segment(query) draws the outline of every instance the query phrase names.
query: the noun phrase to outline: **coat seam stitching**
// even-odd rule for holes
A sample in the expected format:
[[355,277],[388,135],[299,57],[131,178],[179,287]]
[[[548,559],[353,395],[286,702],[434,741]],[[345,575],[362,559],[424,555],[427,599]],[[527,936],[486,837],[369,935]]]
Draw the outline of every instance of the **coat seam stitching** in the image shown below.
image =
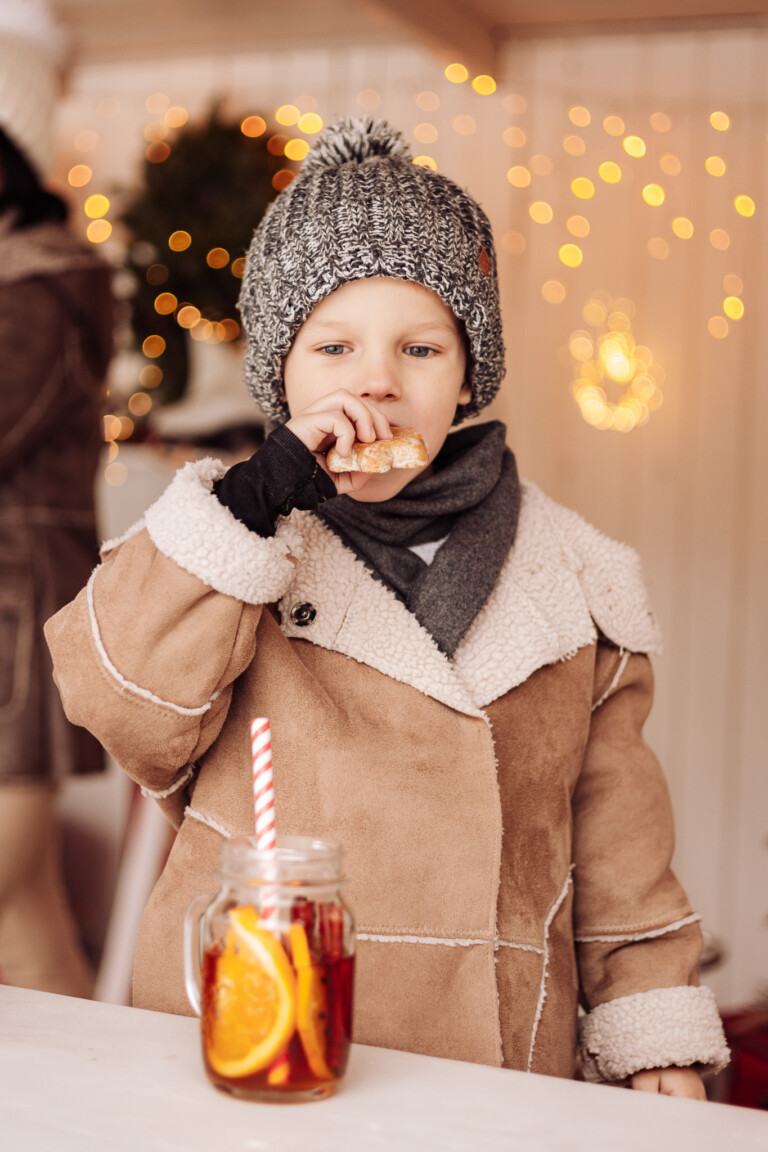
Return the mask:
[[548,973],[549,955],[549,931],[552,923],[567,894],[572,882],[573,865],[570,865],[564,886],[549,912],[544,925],[543,953],[542,972],[538,999],[532,1029],[528,1059],[526,1071],[531,1072],[535,1045],[539,1025],[546,997],[546,985]]

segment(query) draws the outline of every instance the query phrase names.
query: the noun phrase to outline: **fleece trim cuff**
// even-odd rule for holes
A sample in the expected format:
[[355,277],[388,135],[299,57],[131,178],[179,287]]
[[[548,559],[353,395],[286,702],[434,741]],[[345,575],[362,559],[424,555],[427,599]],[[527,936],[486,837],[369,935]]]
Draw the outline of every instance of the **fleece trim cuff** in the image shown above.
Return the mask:
[[598,1006],[579,1020],[580,1044],[584,1076],[589,1081],[623,1081],[638,1071],[674,1066],[688,1067],[696,1064],[702,1071],[718,1072],[728,1063],[729,1053],[713,992],[707,987],[680,986],[655,990],[622,997]]
[[158,550],[215,590],[250,604],[272,603],[280,599],[293,577],[294,569],[292,558],[300,558],[303,551],[300,535],[287,522],[280,523],[274,537],[264,538],[253,533],[220,503],[212,491],[213,482],[227,471],[220,461],[207,458],[185,465],[176,475],[167,489],[145,514],[144,525]]

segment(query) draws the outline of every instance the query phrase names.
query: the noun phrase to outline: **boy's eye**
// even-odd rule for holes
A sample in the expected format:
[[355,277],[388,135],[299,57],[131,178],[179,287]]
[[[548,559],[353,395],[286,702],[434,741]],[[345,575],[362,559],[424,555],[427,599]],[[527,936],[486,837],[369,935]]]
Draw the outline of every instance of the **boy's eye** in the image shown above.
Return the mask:
[[346,346],[342,344],[328,344],[320,348],[321,352],[330,356],[339,356],[347,350]]
[[405,349],[405,353],[416,358],[427,358],[434,354],[435,350],[427,346],[411,345]]

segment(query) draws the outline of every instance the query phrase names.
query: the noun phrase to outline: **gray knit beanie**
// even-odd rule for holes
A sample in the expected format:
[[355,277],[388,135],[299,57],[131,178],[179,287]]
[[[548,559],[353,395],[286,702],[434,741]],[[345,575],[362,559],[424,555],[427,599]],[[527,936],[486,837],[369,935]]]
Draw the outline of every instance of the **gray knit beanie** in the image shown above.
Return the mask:
[[248,253],[239,306],[247,336],[245,367],[247,385],[258,406],[271,417],[287,420],[289,412],[282,394],[282,365],[296,334],[316,304],[344,283],[368,277],[390,277],[414,282],[433,290],[464,324],[469,344],[471,400],[458,408],[455,424],[478,412],[494,398],[503,376],[504,360],[495,253],[490,224],[480,206],[451,180],[413,162],[403,136],[383,120],[341,119],[319,134],[296,179],[275,199],[257,228]]

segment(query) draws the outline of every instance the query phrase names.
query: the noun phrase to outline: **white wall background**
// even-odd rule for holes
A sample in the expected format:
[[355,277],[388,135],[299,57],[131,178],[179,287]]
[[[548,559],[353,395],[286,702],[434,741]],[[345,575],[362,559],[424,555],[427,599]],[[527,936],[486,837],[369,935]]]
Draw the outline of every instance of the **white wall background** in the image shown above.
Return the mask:
[[[499,244],[508,362],[507,384],[494,413],[507,421],[522,472],[611,534],[640,549],[666,641],[665,654],[657,661],[658,697],[647,735],[667,768],[678,825],[677,867],[708,929],[723,939],[728,960],[710,981],[724,1004],[744,1003],[768,982],[768,775],[765,771],[768,625],[765,591],[768,574],[768,477],[760,444],[768,422],[767,343],[764,324],[766,175],[768,159],[768,37],[744,33],[522,41],[507,50],[498,92],[488,97],[447,82],[434,59],[408,48],[279,53],[93,66],[76,73],[60,115],[61,172],[77,160],[91,163],[95,177],[83,194],[131,186],[143,155],[147,96],[158,91],[201,116],[213,96],[225,96],[234,114],[269,113],[286,101],[308,110],[311,97],[326,122],[339,113],[360,112],[359,92],[374,89],[382,98],[377,110],[410,134],[418,123],[429,122],[439,130],[435,144],[413,144],[485,204],[499,239],[511,231],[523,235],[525,250],[512,256]],[[572,330],[584,327],[580,309],[596,287],[635,301],[634,333],[665,369],[664,403],[645,426],[626,434],[599,431],[584,422],[569,393],[570,369],[561,354]],[[726,274],[737,274],[744,281],[745,316],[719,341],[708,334],[707,319],[721,312]],[[573,240],[564,223],[575,212],[591,223],[580,269],[564,269],[557,256],[559,245]],[[601,125],[607,115],[617,116],[648,144],[645,158],[632,160]],[[512,188],[505,172],[535,155],[551,158],[551,173],[534,176],[529,189]],[[597,185],[593,200],[577,201],[570,191],[570,180],[587,174]],[[76,153],[73,138],[85,128],[97,131],[100,143],[87,156]],[[531,200],[547,200],[554,212],[551,224],[535,224],[527,213]],[[610,187],[595,174],[604,159],[622,164],[622,181]],[[651,209],[639,193],[651,179],[665,187],[665,204]],[[561,304],[546,303],[540,285],[554,277],[566,288]],[[576,103],[590,109],[591,125],[581,131],[568,121],[568,109]],[[587,149],[579,159],[566,154],[560,141],[566,134],[581,134]],[[703,162],[710,153],[724,157],[728,170],[720,179],[707,175]],[[746,220],[732,208],[737,193],[750,194],[758,209]],[[677,214],[693,220],[694,236],[680,241],[670,229]],[[645,247],[650,237],[667,238],[669,256],[655,261]],[[527,134],[524,146],[510,149],[501,134],[515,124]],[[680,175],[664,176],[658,161],[667,152],[680,158]],[[438,95],[441,107],[428,113],[417,105],[417,95],[426,89]],[[708,115],[720,108],[732,118],[728,132],[714,131]],[[713,227],[729,231],[730,247],[717,251],[707,237]],[[461,136],[452,125],[458,114],[475,118],[476,132]],[[653,132],[648,119],[656,111],[670,116],[670,131]],[[136,481],[135,514],[141,513],[143,482]],[[133,493],[130,469],[121,504]],[[118,240],[103,246],[117,257]]]

